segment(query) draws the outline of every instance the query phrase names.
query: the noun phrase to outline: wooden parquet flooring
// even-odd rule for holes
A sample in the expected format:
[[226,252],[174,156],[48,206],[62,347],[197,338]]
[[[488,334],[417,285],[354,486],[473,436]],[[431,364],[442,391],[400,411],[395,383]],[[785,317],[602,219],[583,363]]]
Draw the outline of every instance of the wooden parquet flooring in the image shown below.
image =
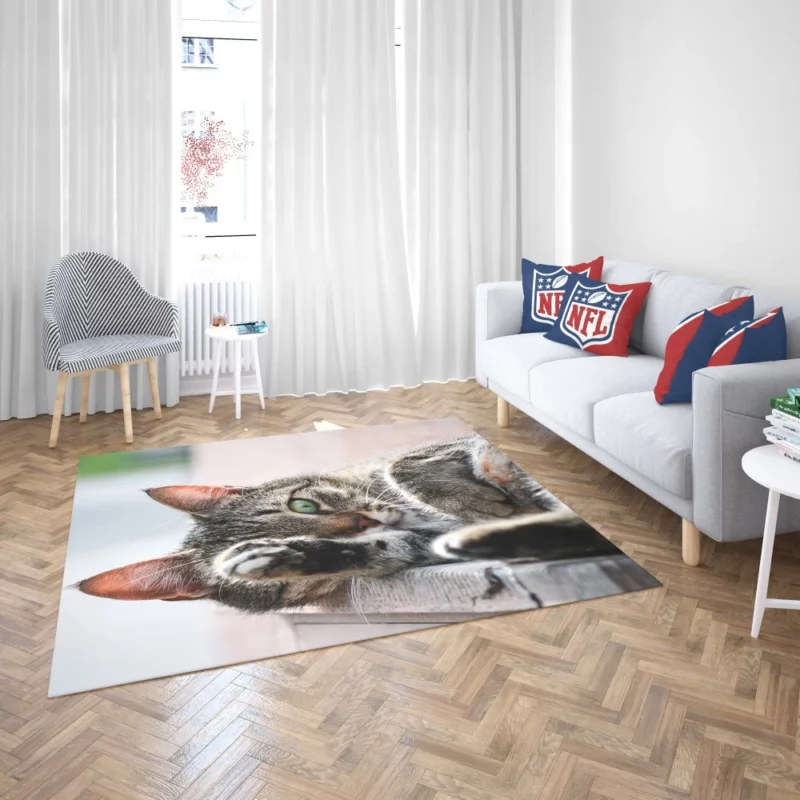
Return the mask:
[[[77,455],[125,449],[121,414],[95,416],[79,427],[77,416],[64,419],[58,449],[48,450],[49,417],[0,423],[0,796],[13,800],[183,799],[358,800],[776,800],[800,797],[800,742],[797,737],[800,684],[800,615],[768,610],[760,640],[748,637],[759,543],[707,547],[702,567],[688,568],[681,563],[678,518],[522,414],[514,413],[508,430],[496,428],[494,396],[471,382],[360,394],[270,400],[264,413],[247,397],[242,421],[234,421],[231,405],[222,402],[212,417],[206,413],[207,397],[186,398],[157,422],[149,411],[133,412],[136,449],[309,430],[316,419],[353,427],[458,414],[663,581],[662,588],[140,684],[50,700],[46,696]],[[800,538],[791,535],[777,541],[772,593],[798,597]]]

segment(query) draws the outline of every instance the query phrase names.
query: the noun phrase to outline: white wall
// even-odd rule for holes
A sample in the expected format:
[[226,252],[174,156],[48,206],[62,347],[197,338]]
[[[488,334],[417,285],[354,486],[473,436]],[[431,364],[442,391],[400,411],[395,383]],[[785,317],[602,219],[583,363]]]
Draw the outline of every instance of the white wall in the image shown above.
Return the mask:
[[521,244],[522,256],[541,263],[558,263],[569,260],[571,211],[570,202],[570,189],[563,177],[569,170],[570,155],[568,131],[570,107],[569,96],[569,0],[523,0],[519,10],[520,30],[518,42],[520,84],[518,88],[520,105],[519,176]]
[[795,0],[669,0],[665,2],[634,0],[572,0],[573,162],[573,258],[580,261],[598,254],[706,275],[722,282],[774,288],[800,287],[800,48],[796,45],[800,23],[800,3]]

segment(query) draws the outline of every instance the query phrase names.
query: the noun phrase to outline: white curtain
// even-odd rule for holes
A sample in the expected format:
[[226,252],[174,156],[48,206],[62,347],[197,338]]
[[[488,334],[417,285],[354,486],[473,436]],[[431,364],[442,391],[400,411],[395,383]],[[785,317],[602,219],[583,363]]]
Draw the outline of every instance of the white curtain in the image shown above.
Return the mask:
[[[173,255],[172,224],[178,210],[176,153],[178,130],[173,104],[173,81],[180,63],[179,8],[178,0],[61,0],[62,139],[62,252],[89,250],[110,254],[128,266],[147,289],[161,296],[170,296]],[[121,407],[118,379],[114,373],[100,373],[94,377],[90,409],[110,411]],[[174,355],[159,358],[161,393],[167,406],[178,401],[178,358]],[[142,364],[131,372],[133,402],[138,409],[151,404],[147,379]],[[73,387],[72,408],[77,410],[79,386]]]
[[58,0],[4,0],[0,5],[0,106],[4,117],[0,132],[0,282],[0,419],[34,416],[48,409],[47,374],[41,361],[41,323],[44,289],[49,268],[60,255],[59,106]]
[[461,379],[474,375],[474,288],[482,282],[518,279],[520,258],[517,170],[518,166],[520,6],[516,0],[405,0],[403,13],[405,108],[405,212],[409,270],[416,317],[416,351],[423,381]]
[[394,0],[263,0],[265,225],[263,232],[264,276],[261,307],[272,326],[266,367],[270,394],[299,394],[417,384],[418,378],[401,209],[394,62]]
[[[170,296],[171,224],[177,210],[177,173],[173,151],[179,138],[172,105],[173,73],[179,66],[178,1],[172,0],[4,0],[0,5],[0,104],[5,116],[0,132],[0,171],[4,185],[0,202],[0,420],[52,412],[53,381],[43,368],[40,337],[44,285],[51,266],[62,254],[83,250],[99,250],[122,260],[151,292]],[[110,372],[94,376],[90,411],[121,408],[118,382]],[[176,356],[161,360],[161,393],[166,404],[177,403],[178,369]],[[132,372],[133,399],[138,408],[151,405],[147,379]],[[78,409],[79,388],[76,384],[67,400],[65,411]]]

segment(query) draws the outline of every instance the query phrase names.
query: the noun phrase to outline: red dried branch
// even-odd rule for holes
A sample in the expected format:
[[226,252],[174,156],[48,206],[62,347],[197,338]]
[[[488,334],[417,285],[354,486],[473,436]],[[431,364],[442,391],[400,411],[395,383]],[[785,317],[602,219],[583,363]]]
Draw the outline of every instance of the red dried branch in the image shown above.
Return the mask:
[[245,130],[240,137],[226,128],[223,120],[214,120],[206,116],[201,123],[201,132],[184,135],[181,161],[182,199],[184,203],[202,204],[207,200],[208,194],[215,184],[216,179],[220,177],[227,163],[233,160],[244,158],[247,150],[252,144]]

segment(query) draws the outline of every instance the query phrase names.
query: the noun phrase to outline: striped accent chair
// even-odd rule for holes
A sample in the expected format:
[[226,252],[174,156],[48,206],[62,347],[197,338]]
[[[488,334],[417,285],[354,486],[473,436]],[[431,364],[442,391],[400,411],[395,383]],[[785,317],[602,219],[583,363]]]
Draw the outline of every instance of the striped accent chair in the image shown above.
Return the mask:
[[44,313],[43,350],[45,366],[59,374],[49,447],[56,447],[67,386],[69,377],[82,376],[80,423],[86,422],[91,376],[99,370],[119,371],[126,442],[133,442],[130,390],[129,365],[146,362],[156,418],[162,418],[157,380],[157,356],[181,350],[178,310],[176,304],[149,293],[127,267],[115,259],[99,253],[81,252],[63,257],[51,270],[46,288]]

